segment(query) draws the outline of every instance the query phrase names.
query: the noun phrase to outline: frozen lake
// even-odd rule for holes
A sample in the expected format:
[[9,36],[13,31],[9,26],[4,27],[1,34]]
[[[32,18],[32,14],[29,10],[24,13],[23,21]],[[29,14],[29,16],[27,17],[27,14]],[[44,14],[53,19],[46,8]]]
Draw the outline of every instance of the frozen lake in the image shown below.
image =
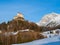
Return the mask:
[[42,45],[60,45],[60,41],[56,41],[58,42],[53,42],[45,44]]
[[19,44],[12,44],[15,45],[60,45],[60,36],[56,36],[54,37],[48,38],[37,40],[31,42]]

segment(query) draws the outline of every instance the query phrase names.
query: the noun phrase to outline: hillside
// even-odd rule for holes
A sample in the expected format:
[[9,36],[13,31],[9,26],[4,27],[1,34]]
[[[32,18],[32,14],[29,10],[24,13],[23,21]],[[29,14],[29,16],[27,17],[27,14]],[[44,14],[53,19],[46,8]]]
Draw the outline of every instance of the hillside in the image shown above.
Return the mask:
[[8,45],[22,43],[29,42],[34,40],[46,38],[41,34],[40,35],[41,30],[39,26],[36,24],[32,22],[30,22],[24,19],[24,16],[20,13],[18,13],[17,16],[15,16],[12,20],[7,22],[6,24],[6,22],[2,22],[0,25],[0,45]]
[[5,31],[3,30],[8,31],[9,30],[10,31],[14,31],[21,30],[28,29],[36,31],[40,30],[40,27],[36,24],[34,22],[30,22],[24,19],[25,18],[21,15],[23,14],[16,14],[18,15],[13,18],[15,19],[11,19],[13,20],[7,22],[6,24],[6,22],[2,22],[0,25],[0,30]]

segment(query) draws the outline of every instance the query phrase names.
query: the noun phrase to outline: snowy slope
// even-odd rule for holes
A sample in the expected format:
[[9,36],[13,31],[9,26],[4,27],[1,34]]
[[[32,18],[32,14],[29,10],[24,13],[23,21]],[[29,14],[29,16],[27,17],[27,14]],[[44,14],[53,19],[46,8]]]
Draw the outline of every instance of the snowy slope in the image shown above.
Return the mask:
[[53,27],[59,25],[60,25],[60,14],[52,13],[45,15],[41,20],[39,23],[36,23],[40,26],[46,26]]
[[[55,37],[43,39],[37,40],[27,43],[17,44],[12,44],[15,45],[41,45],[49,43],[54,42],[60,42],[60,36],[55,36]],[[59,44],[60,44],[60,43],[59,43]]]

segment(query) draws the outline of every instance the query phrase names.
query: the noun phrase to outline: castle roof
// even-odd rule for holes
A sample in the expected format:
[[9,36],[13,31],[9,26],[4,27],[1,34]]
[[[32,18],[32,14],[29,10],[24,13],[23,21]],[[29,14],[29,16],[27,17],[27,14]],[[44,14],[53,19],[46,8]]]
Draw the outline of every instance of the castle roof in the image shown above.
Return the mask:
[[18,12],[17,14],[18,15],[13,18],[16,19],[20,17],[20,18],[24,18],[23,14]]

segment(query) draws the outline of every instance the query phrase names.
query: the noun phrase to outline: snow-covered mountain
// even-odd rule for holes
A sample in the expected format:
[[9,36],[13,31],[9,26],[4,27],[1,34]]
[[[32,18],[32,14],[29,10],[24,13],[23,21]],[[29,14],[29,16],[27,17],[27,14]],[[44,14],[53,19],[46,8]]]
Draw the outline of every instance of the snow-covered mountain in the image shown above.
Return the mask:
[[39,23],[36,23],[40,26],[44,26],[53,27],[60,25],[60,14],[54,13],[49,13],[51,14],[46,14],[41,20]]

